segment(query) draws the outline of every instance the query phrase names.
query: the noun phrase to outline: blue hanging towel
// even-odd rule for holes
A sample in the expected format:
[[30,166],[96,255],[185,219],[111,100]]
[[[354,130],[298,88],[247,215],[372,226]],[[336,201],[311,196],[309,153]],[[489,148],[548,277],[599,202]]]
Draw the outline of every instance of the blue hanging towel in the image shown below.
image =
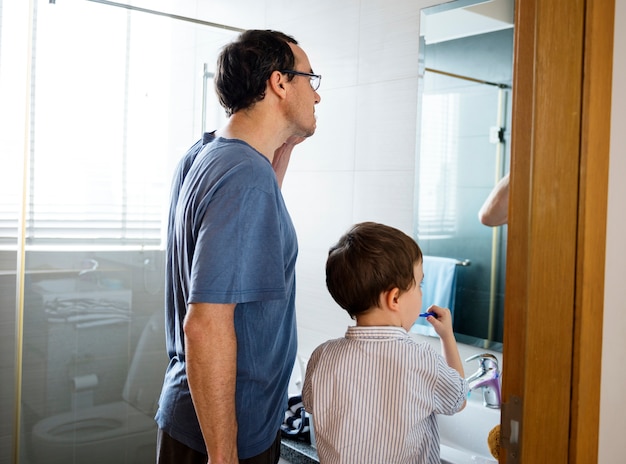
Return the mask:
[[[433,304],[450,309],[454,319],[454,308],[456,289],[456,281],[458,265],[459,260],[451,258],[431,256],[423,256],[423,263],[424,279],[422,288],[423,298],[422,307],[420,312],[426,312],[428,308]],[[432,336],[438,336],[431,325],[423,318],[418,318],[410,331]]]

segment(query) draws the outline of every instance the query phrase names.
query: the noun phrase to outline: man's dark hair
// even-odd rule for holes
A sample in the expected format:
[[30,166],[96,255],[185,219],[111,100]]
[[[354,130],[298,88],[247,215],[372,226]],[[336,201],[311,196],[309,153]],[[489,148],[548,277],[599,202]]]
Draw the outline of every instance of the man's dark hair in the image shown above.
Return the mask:
[[416,242],[406,234],[392,227],[372,222],[364,222],[355,225],[330,248],[326,266],[326,285],[334,300],[353,317],[379,305],[380,294],[397,287],[403,293],[419,283],[415,282],[414,266],[422,261],[422,253]]
[[[224,47],[218,58],[216,73],[214,81],[217,94],[220,102],[229,116],[242,109],[248,108],[265,97],[266,84],[272,72],[279,70],[293,70],[295,66],[295,57],[289,43],[296,45],[298,42],[292,37],[281,32],[269,30],[249,30],[240,34],[237,39]],[[293,75],[289,75],[288,80],[293,79]]]

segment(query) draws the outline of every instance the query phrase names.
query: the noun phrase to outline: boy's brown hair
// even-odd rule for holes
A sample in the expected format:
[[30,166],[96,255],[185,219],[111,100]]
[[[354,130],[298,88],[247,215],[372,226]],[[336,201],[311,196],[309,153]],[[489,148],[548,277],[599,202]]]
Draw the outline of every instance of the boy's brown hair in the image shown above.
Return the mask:
[[397,287],[402,291],[407,291],[415,285],[414,266],[422,261],[422,253],[416,242],[410,237],[398,229],[382,224],[371,222],[364,222],[355,225],[339,239],[337,243],[330,248],[326,265],[326,285],[333,299],[354,318],[359,314],[379,305],[379,298],[382,293]]

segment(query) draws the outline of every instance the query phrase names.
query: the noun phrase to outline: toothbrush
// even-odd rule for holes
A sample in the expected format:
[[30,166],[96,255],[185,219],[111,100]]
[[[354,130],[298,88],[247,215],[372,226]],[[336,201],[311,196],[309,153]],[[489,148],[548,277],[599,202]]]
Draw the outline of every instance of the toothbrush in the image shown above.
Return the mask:
[[419,317],[426,317],[431,316],[435,317],[437,316],[436,313],[432,312],[424,312],[426,313],[421,313],[420,312]]

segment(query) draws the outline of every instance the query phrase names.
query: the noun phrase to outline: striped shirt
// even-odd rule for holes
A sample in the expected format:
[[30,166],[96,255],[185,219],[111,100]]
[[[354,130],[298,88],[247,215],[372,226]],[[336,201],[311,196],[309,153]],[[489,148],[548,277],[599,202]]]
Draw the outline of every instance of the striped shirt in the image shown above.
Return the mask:
[[461,408],[467,396],[467,384],[457,371],[447,365],[444,358],[427,343],[418,343],[401,327],[349,327],[344,338],[329,341],[316,348],[308,362],[302,394],[306,410],[312,414],[320,464],[361,464],[440,463],[439,435],[436,414],[452,415]]

